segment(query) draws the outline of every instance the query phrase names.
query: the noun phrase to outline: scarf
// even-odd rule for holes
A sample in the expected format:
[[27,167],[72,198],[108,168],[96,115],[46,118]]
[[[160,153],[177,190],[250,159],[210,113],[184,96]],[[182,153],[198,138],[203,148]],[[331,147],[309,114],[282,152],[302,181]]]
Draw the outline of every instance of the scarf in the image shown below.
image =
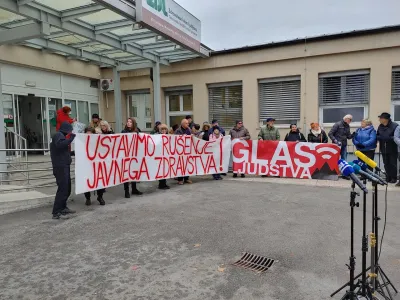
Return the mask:
[[321,134],[322,130],[320,127],[318,130],[315,130],[311,129],[312,134],[316,136],[317,137]]

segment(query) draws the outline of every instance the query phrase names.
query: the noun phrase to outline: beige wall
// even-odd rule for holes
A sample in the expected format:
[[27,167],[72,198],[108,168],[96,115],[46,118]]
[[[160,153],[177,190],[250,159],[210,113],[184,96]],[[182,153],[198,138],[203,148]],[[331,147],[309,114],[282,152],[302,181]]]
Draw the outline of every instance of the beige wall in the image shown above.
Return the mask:
[[[377,124],[377,115],[383,111],[391,111],[391,75],[392,67],[400,65],[400,32],[383,34],[304,44],[214,56],[208,59],[198,59],[186,62],[174,64],[169,67],[163,67],[161,71],[161,88],[173,87],[189,85],[193,85],[193,111],[194,119],[198,124],[208,119],[208,99],[207,84],[235,81],[243,81],[243,118],[245,125],[250,131],[254,138],[257,134],[259,125],[258,102],[258,79],[301,75],[301,119],[299,127],[319,120],[318,89],[318,77],[319,73],[366,69],[370,69],[370,94],[369,117]],[[121,77],[121,88],[123,92],[146,88],[152,88],[148,70],[139,70],[131,72],[122,72]],[[162,115],[165,122],[165,98],[162,92]],[[111,75],[109,70],[103,76]],[[288,130],[280,129],[283,133]]]
[[46,53],[40,50],[22,46],[2,45],[4,46],[0,46],[0,62],[5,62],[17,65],[26,66],[32,68],[36,68],[49,71],[57,72],[65,74],[96,79],[100,79],[101,74],[100,69],[97,65],[87,64],[89,63],[77,60],[70,60],[58,54]]

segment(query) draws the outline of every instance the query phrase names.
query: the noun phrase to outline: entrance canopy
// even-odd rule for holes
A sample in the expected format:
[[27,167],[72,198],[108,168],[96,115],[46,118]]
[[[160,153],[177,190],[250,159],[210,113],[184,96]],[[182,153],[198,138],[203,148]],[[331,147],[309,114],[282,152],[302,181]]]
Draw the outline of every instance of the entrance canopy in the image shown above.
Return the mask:
[[205,57],[209,56],[209,50],[200,43],[201,29],[200,21],[194,17],[172,0],[97,0],[93,1],[85,0],[0,0],[0,44],[20,44],[65,56],[71,59],[76,59],[99,65],[103,67],[114,67],[119,71],[152,67],[156,64],[164,65],[198,57]]

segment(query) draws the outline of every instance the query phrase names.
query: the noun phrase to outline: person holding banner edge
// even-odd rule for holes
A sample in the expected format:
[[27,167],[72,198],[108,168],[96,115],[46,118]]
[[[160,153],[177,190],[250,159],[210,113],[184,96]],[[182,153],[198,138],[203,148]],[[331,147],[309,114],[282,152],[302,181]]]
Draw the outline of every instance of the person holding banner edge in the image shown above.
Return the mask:
[[[267,125],[262,127],[261,127],[260,131],[258,135],[258,140],[262,140],[273,141],[277,140],[278,142],[280,139],[280,134],[278,128],[277,129],[274,125],[275,123],[275,119],[273,118],[267,118],[266,121]],[[267,175],[262,175],[262,177],[267,177]]]
[[318,123],[311,123],[310,126],[311,128],[309,133],[307,139],[309,143],[328,143],[328,137],[326,133],[320,126]]
[[73,127],[67,120],[61,124],[58,132],[52,137],[52,141],[50,144],[50,153],[53,170],[53,174],[55,177],[58,188],[56,194],[54,202],[52,214],[53,214],[53,219],[59,219],[66,218],[66,215],[75,213],[75,211],[69,209],[66,204],[67,200],[71,193],[71,184],[70,167],[72,160],[69,148],[76,135],[72,133]]
[[[236,121],[236,126],[231,129],[229,133],[230,137],[231,135],[231,140],[237,139],[244,140],[249,140],[251,139],[249,131],[243,126],[243,121],[239,120]],[[237,178],[238,174],[234,172],[233,177],[233,178]],[[241,175],[241,178],[245,178],[245,174],[243,172]]]
[[[175,131],[175,135],[191,135],[192,133],[190,128],[189,127],[189,123],[187,119],[183,119],[181,122],[181,126]],[[178,183],[179,185],[183,185],[184,183],[191,184],[192,184],[192,182],[189,178],[189,176],[185,176],[183,177],[178,177]]]
[[[163,180],[159,180],[159,184],[158,189],[165,190],[171,189],[170,188],[167,184],[167,180],[165,179],[161,179]],[[159,127],[159,133],[156,134],[162,134],[167,135],[168,133],[168,126],[165,124],[160,124]]]
[[298,129],[296,124],[291,124],[290,127],[290,131],[285,137],[284,141],[289,142],[307,142],[307,141],[304,135]]
[[[105,189],[100,189],[96,191],[98,197],[97,198],[98,202],[103,206],[105,205],[105,202],[103,198],[103,194],[105,193]],[[86,206],[90,206],[91,204],[91,192],[85,192],[84,195],[86,200],[85,204]],[[85,134],[96,134],[96,129],[92,127],[86,127],[84,131]]]
[[[136,120],[132,118],[128,118],[125,127],[122,131],[121,133],[128,133],[139,134],[139,130],[137,126]],[[137,187],[137,183],[135,182],[130,182],[131,186],[131,193],[130,195],[129,188],[129,182],[125,182],[124,184],[125,198],[130,198],[132,193],[132,195],[137,195],[139,196],[143,194],[143,193],[138,190]]]

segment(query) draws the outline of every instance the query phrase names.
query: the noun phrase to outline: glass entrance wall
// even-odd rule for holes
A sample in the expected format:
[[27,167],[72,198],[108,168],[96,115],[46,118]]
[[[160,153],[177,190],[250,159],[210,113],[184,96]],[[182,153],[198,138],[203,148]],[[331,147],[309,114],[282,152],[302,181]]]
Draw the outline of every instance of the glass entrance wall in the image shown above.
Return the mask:
[[3,104],[4,125],[6,128],[6,144],[7,148],[26,148],[21,141],[21,137],[27,140],[27,148],[32,149],[49,149],[52,136],[56,133],[57,111],[64,106],[71,106],[71,117],[87,125],[90,123],[92,114],[96,113],[99,114],[99,104],[94,102],[86,101],[65,99],[64,104],[61,98],[42,97],[34,95],[2,94]]

